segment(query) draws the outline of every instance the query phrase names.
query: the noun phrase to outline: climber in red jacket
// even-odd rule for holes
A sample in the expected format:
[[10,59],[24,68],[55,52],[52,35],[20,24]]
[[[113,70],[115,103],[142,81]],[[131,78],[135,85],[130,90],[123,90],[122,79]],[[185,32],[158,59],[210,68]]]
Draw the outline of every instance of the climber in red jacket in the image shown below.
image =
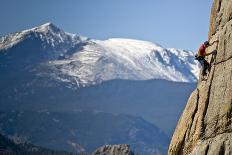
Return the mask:
[[213,44],[214,43],[210,44],[209,43],[208,41],[205,41],[200,47],[197,54],[196,53],[195,59],[199,61],[199,62],[203,68],[203,76],[208,74],[206,72],[208,69],[209,71],[210,64],[205,60],[205,56],[211,55],[212,54],[216,54],[216,51],[213,51],[209,53],[206,53],[206,48],[207,48]]

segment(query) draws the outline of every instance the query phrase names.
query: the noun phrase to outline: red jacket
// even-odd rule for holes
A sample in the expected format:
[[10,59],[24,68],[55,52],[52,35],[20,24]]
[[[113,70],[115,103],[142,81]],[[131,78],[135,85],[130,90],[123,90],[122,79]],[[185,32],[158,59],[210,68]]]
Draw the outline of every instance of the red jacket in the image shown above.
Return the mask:
[[200,56],[204,57],[206,53],[206,46],[203,44],[202,44],[199,49],[198,52],[198,56]]

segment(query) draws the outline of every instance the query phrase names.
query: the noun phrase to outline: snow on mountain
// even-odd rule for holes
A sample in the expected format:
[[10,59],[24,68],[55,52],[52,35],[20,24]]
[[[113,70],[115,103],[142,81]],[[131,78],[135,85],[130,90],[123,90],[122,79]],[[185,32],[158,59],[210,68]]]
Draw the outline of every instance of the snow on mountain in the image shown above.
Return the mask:
[[[198,65],[194,61],[194,53],[190,51],[181,50],[173,49],[166,49],[158,45],[149,42],[129,39],[118,39],[111,39],[103,41],[96,40],[92,40],[92,43],[85,46],[82,50],[75,53],[69,59],[52,61],[50,64],[56,66],[59,70],[62,75],[67,75],[71,77],[81,84],[92,84],[103,81],[115,79],[128,79],[137,80],[160,79],[164,79],[173,81],[190,82],[196,82],[199,70]],[[62,79],[62,77],[55,75],[58,77]],[[62,80],[68,80],[66,78]]]
[[160,46],[160,45],[149,42],[137,40],[117,38],[102,41],[100,40],[94,40],[65,32],[51,23],[47,23],[38,27],[8,35],[0,39],[0,52],[21,43],[26,39],[35,37],[40,39],[44,47],[43,50],[51,53],[51,48],[53,51],[54,58],[42,63],[50,69],[49,72],[43,71],[45,74],[38,73],[38,75],[44,75],[49,76],[61,81],[70,82],[80,85],[86,85],[93,84],[108,80],[119,79],[141,80],[156,79],[164,79],[172,81],[189,82],[194,82],[197,80],[199,69],[194,59],[194,52],[175,49],[167,49]]
[[[51,45],[52,48],[56,49],[57,47],[60,48],[60,45],[67,44],[69,45],[69,48],[70,48],[81,42],[84,42],[88,40],[88,38],[87,37],[79,36],[78,35],[65,32],[51,23],[46,23],[42,25],[31,29],[21,31],[21,32],[12,33],[4,37],[0,38],[0,50],[5,50],[14,46],[15,45],[19,44],[19,43],[24,41],[29,38],[35,39],[33,38],[38,38],[43,42],[49,44],[47,45]],[[66,47],[65,47],[67,51],[68,48]],[[60,51],[60,49],[57,50]]]

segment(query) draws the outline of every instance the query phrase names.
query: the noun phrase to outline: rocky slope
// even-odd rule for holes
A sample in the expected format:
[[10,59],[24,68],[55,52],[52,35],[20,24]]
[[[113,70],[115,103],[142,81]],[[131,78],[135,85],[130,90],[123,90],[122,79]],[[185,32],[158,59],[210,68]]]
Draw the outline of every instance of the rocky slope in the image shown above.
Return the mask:
[[[51,150],[41,147],[36,146],[31,144],[25,143],[20,143],[17,141],[12,140],[8,138],[0,133],[0,154],[3,155],[88,155],[85,153],[73,153],[62,151]],[[93,155],[134,155],[134,154],[131,150],[130,146],[126,144],[119,144],[115,145],[105,145],[95,150],[92,154]]]
[[17,143],[12,140],[11,140],[0,133],[0,154],[3,155],[40,155],[38,154],[45,155],[79,155],[76,153],[71,153],[63,151],[57,151],[51,150],[44,148],[36,146],[31,144],[27,144],[25,143],[21,144]]
[[[193,92],[179,121],[169,147],[169,155],[189,154],[194,155],[205,155],[207,154],[212,155],[223,154],[227,155],[232,154],[232,125],[231,121],[232,117],[232,68],[231,69],[232,61],[232,0],[215,0],[212,7],[211,13],[209,37],[210,42],[215,44],[209,48],[208,51],[217,50],[216,58],[210,57],[208,59],[211,63],[212,67],[207,79],[203,81],[199,81],[197,89]],[[218,40],[220,42],[214,42]]]
[[119,144],[121,145],[106,145],[99,148],[92,154],[94,155],[134,155],[134,154],[131,150],[129,145],[123,144]]
[[168,144],[169,138],[158,128],[150,123],[139,117],[120,114],[114,114],[97,111],[87,111],[77,109],[67,112],[54,112],[45,110],[37,111],[14,111],[0,112],[0,129],[11,138],[22,143],[28,142],[40,146],[55,150],[64,150],[81,154],[85,153],[89,154],[99,147],[106,144],[129,144],[133,150],[140,154],[146,155],[157,154],[155,155],[165,154]]

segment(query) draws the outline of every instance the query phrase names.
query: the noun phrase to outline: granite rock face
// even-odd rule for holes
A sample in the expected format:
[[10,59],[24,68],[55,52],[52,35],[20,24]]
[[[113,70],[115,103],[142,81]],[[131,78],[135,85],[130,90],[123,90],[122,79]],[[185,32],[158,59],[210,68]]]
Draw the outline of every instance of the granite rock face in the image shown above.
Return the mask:
[[130,149],[129,145],[123,144],[119,144],[121,145],[106,145],[99,148],[92,154],[94,155],[134,155],[134,154]]
[[197,88],[191,95],[180,119],[178,123],[170,144],[168,152],[169,155],[185,155],[189,154],[194,155],[232,155],[232,77],[232,0],[215,0],[212,7],[210,20],[209,41],[214,45],[207,49],[207,53],[217,49],[217,56],[208,56],[208,60],[211,64],[211,68],[205,80],[199,80]]

